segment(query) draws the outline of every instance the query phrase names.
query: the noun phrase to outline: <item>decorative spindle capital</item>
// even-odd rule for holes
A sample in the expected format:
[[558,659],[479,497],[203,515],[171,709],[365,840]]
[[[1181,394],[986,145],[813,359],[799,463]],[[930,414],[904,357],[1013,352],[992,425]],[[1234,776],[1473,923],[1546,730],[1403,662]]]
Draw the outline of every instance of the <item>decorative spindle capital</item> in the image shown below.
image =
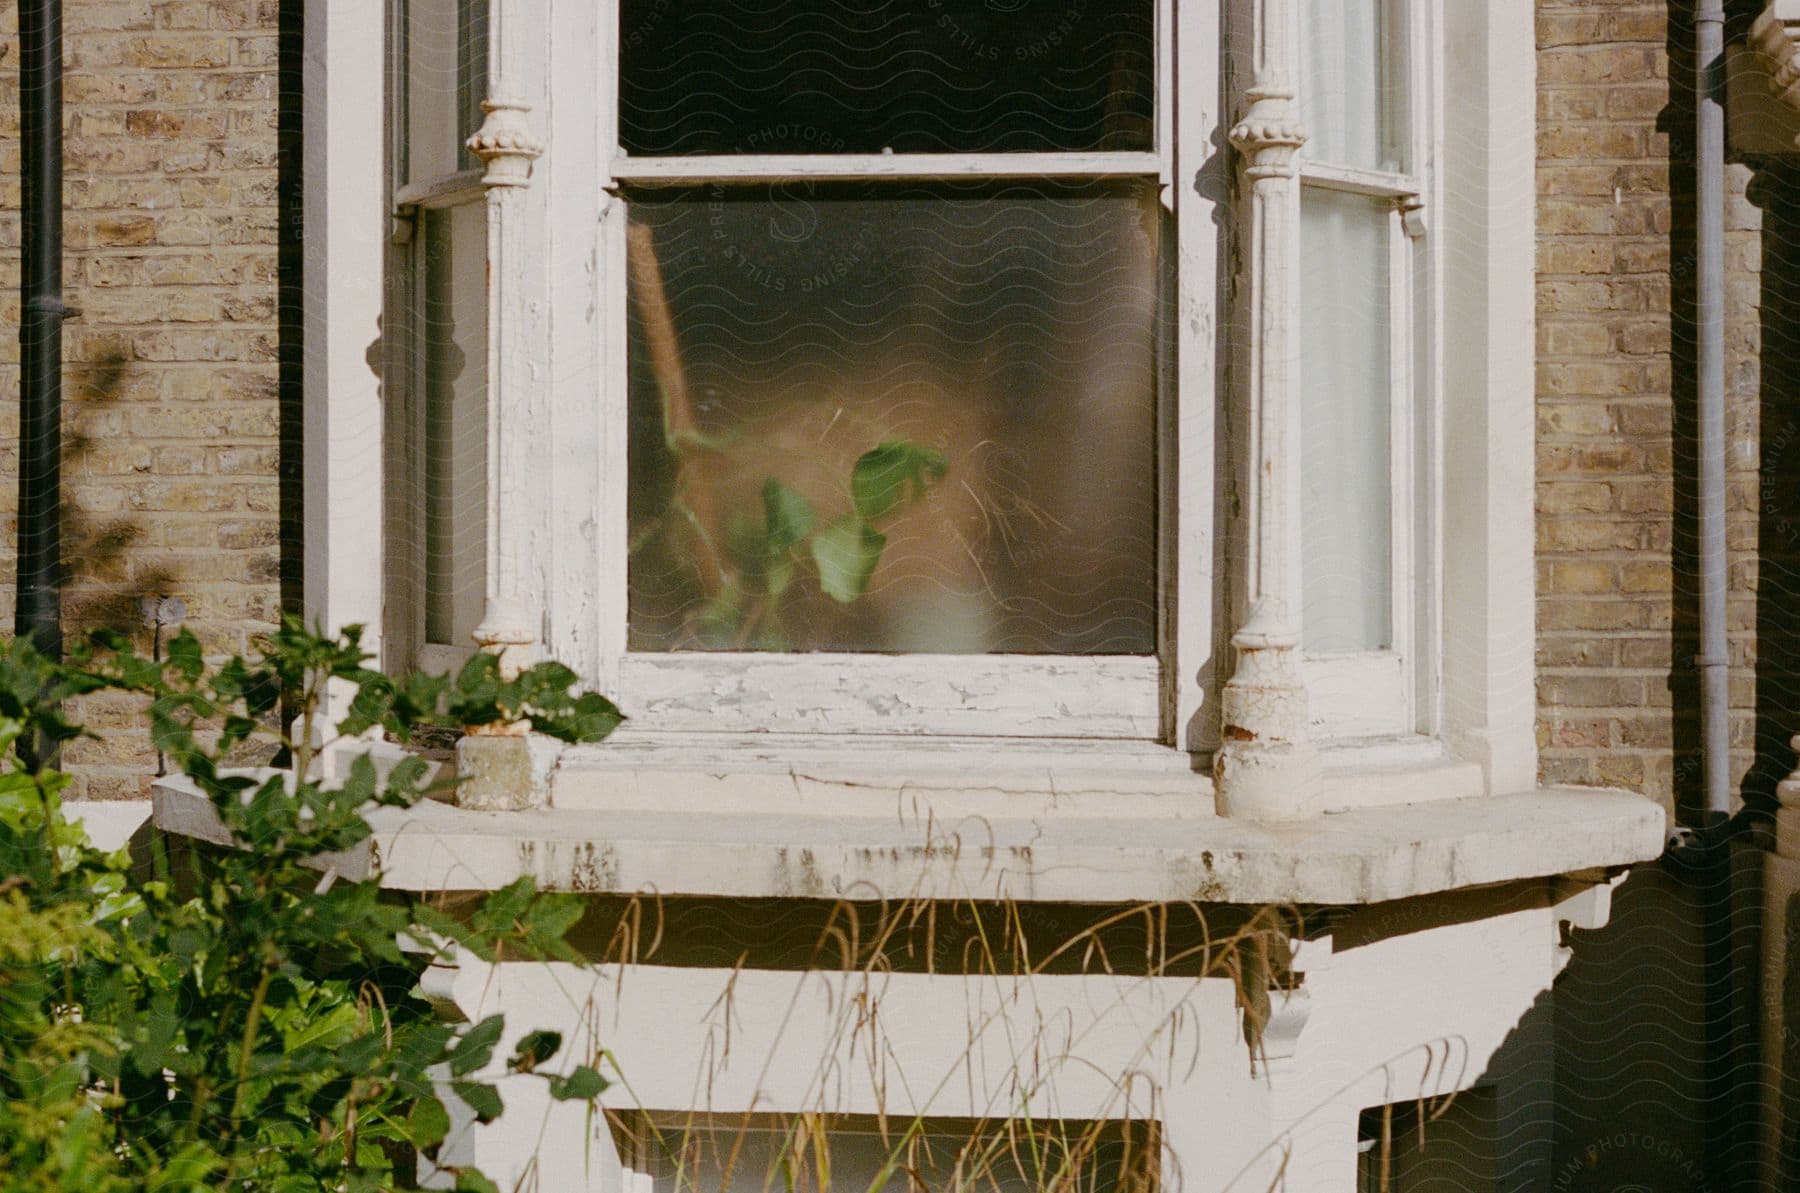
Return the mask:
[[522,100],[498,96],[483,100],[482,107],[486,115],[482,125],[466,142],[468,149],[485,163],[484,185],[491,187],[522,187],[529,183],[532,162],[544,152],[544,143],[532,132],[527,116],[531,107]]
[[1246,173],[1251,177],[1291,177],[1297,172],[1296,159],[1308,138],[1295,109],[1292,94],[1282,91],[1265,90],[1250,92],[1251,102],[1243,117],[1229,132],[1229,140],[1244,158]]

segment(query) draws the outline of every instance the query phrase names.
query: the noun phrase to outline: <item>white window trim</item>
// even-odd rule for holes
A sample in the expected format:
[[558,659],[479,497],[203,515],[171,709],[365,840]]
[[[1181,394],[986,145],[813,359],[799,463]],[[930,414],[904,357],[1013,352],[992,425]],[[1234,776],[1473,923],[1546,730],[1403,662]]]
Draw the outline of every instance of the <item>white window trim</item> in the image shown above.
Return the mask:
[[[625,374],[627,318],[624,276],[626,221],[621,200],[608,197],[600,220],[601,358],[598,386],[604,443],[597,512],[603,558],[619,562],[603,571],[592,601],[598,626],[598,671],[636,717],[664,732],[767,732],[806,736],[852,733],[1127,739],[1173,743],[1204,698],[1198,687],[1206,664],[1179,646],[1211,639],[1210,534],[1187,528],[1211,519],[1212,420],[1215,416],[1210,320],[1164,319],[1180,372],[1164,369],[1158,416],[1159,527],[1181,527],[1179,552],[1166,529],[1158,553],[1165,568],[1172,558],[1185,573],[1162,586],[1158,656],[1087,656],[768,654],[631,651],[627,648]],[[600,190],[612,197],[624,183],[781,181],[804,175],[844,178],[1049,177],[1141,177],[1155,180],[1175,218],[1175,277],[1205,286],[1202,300],[1166,287],[1169,305],[1211,308],[1217,279],[1210,200],[1171,185],[1210,151],[1204,139],[1216,123],[1202,107],[1196,119],[1175,119],[1177,42],[1218,28],[1216,0],[1196,0],[1176,19],[1176,0],[1158,0],[1157,148],[1153,153],[955,154],[677,158],[631,158],[617,150],[618,3],[606,0],[596,8],[600,87],[594,142]],[[1208,45],[1186,69],[1181,97],[1217,107],[1217,47]],[[1205,219],[1187,219],[1188,207],[1199,207]],[[1203,595],[1181,603],[1182,592]]]
[[1532,8],[1526,4],[1447,4],[1443,77],[1457,80],[1444,94],[1443,174],[1459,181],[1443,193],[1440,243],[1454,246],[1456,269],[1443,269],[1440,342],[1457,346],[1442,358],[1443,497],[1441,619],[1444,741],[1454,753],[1484,766],[1491,791],[1527,790],[1536,784],[1535,587],[1534,563],[1536,47]]
[[384,111],[386,6],[362,0],[326,0],[309,6],[305,12],[303,254],[305,284],[303,401],[304,611],[309,622],[330,626],[365,625],[363,645],[381,663],[384,592],[382,521],[368,512],[382,509],[384,421],[380,376],[366,358],[380,326],[388,223],[383,137],[370,135],[370,114]]

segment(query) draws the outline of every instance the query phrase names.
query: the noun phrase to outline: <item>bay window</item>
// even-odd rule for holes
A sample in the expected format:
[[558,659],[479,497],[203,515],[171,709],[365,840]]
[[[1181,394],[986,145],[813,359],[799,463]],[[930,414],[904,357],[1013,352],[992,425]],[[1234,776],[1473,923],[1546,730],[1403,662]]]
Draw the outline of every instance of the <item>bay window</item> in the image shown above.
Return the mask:
[[[506,561],[508,636],[572,664],[634,713],[628,736],[758,735],[764,741],[920,736],[967,742],[1112,742],[1204,769],[1221,740],[1221,690],[1237,665],[1257,567],[1255,372],[1238,347],[1250,334],[1250,186],[1225,134],[1246,106],[1252,0],[1072,0],[1047,7],[969,0],[742,3],[621,0],[488,11],[491,0],[390,0],[390,193],[395,212],[384,334],[389,425],[386,646],[390,660],[453,666],[496,598],[495,561]],[[1509,377],[1441,352],[1446,320],[1479,340],[1488,298],[1444,284],[1441,243],[1483,218],[1444,189],[1445,161],[1490,114],[1462,112],[1442,94],[1437,64],[1488,36],[1481,18],[1422,0],[1293,0],[1293,106],[1306,136],[1295,161],[1294,274],[1286,280],[1290,485],[1279,514],[1311,737],[1336,746],[1492,747],[1464,730],[1506,711],[1508,743],[1529,739],[1528,700],[1486,701],[1499,668],[1483,651],[1448,653],[1445,593],[1462,586],[1456,614],[1472,627],[1497,605],[1479,591],[1494,504],[1445,485],[1445,425],[1463,408],[1470,436]],[[497,179],[463,146],[493,107],[544,141]],[[518,23],[507,67],[489,43],[506,18]],[[510,187],[511,231],[496,232],[494,186]],[[1456,474],[1494,483],[1488,461]],[[1446,555],[1449,527],[1471,531]]]

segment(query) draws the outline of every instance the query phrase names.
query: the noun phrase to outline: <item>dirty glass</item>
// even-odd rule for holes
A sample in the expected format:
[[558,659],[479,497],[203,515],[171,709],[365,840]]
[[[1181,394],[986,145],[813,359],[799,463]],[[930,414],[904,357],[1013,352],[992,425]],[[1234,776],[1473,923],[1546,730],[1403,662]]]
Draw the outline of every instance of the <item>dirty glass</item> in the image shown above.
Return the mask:
[[1149,150],[1154,146],[1155,24],[1152,0],[623,0],[620,16],[620,120],[622,149],[633,155],[979,152]]
[[482,123],[481,101],[487,96],[488,0],[404,0],[399,13],[403,23],[404,85],[397,99],[403,110],[399,118],[404,133],[396,147],[395,176],[403,183],[424,183],[460,170],[477,168],[481,164],[466,148],[465,141]]
[[1390,200],[1308,187],[1302,197],[1300,326],[1303,642],[1310,654],[1381,650],[1392,646],[1393,459],[1391,450],[1393,393],[1389,247],[1394,211]]
[[637,650],[742,650],[1145,655],[1154,651],[1158,280],[1163,218],[1152,184],[987,183],[966,185],[873,183],[648,190],[630,194],[630,646]]
[[424,425],[425,634],[428,642],[466,646],[483,613],[485,590],[486,494],[486,211],[480,202],[423,212],[421,365]]
[[1408,99],[1407,76],[1407,0],[1302,0],[1300,105],[1309,140],[1301,152],[1311,161],[1387,172],[1403,172],[1409,168],[1406,152]]

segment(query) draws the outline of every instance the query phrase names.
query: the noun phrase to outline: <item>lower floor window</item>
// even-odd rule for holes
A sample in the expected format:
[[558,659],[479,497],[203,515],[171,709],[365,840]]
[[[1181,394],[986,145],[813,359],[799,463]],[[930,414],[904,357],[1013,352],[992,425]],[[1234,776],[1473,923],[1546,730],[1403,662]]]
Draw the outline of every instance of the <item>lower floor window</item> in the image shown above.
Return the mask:
[[909,1119],[903,1117],[662,1113],[622,1115],[613,1123],[622,1158],[640,1183],[632,1193],[820,1193],[830,1190],[882,1190],[894,1193],[1150,1193],[1159,1187],[1160,1145],[1154,1124],[1140,1121]]

